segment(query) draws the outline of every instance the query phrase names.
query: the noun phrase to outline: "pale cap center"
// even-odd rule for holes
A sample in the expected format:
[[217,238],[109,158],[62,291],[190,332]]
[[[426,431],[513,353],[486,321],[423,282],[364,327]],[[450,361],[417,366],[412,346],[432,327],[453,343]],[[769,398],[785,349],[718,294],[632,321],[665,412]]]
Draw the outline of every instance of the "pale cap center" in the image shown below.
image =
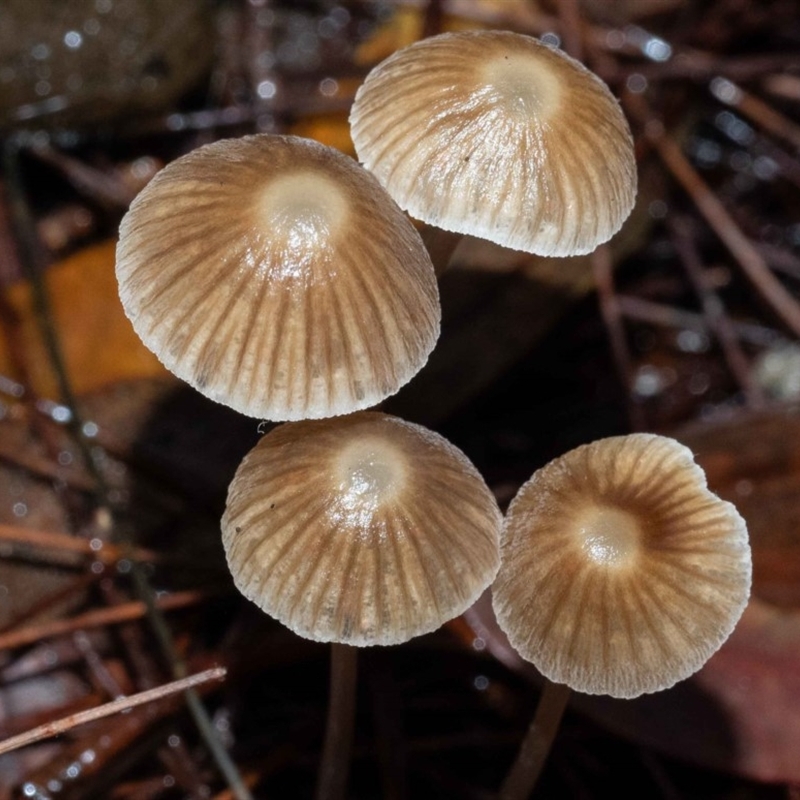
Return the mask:
[[338,521],[350,527],[365,530],[370,527],[375,512],[402,492],[406,484],[407,468],[405,455],[391,443],[378,438],[370,438],[350,445],[337,457],[334,470],[337,479],[338,495],[336,504]]
[[347,214],[349,203],[345,192],[333,179],[308,170],[279,175],[265,187],[260,199],[260,210],[264,221],[276,234],[283,231],[286,236],[304,236],[316,241],[322,236],[326,237],[341,226]]
[[634,514],[620,509],[609,507],[594,507],[585,511],[579,518],[577,524],[577,534],[581,549],[587,558],[596,564],[612,567],[625,565],[635,558],[639,551],[642,537],[642,530],[640,522]]
[[482,77],[490,90],[494,92],[508,113],[528,117],[546,118],[555,112],[559,104],[562,92],[560,82],[549,64],[536,54],[516,53],[492,58],[483,66]]

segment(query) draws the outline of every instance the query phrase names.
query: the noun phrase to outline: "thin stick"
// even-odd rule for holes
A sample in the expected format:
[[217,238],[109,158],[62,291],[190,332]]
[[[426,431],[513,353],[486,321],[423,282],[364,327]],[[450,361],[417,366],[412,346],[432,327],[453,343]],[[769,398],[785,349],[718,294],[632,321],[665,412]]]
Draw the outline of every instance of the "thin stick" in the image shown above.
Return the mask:
[[[6,202],[3,181],[0,179],[0,286],[6,286],[18,280],[21,275],[21,268],[12,233],[12,229]],[[4,313],[9,309],[3,308]]]
[[632,101],[629,105],[639,119],[646,119],[645,132],[664,163],[672,174],[690,196],[698,210],[723,243],[757,290],[795,335],[800,336],[800,305],[773,274],[756,248],[744,234],[720,201],[683,154],[675,141],[665,133],[661,123],[648,115],[637,102]]
[[710,83],[710,91],[720,101],[736,109],[769,133],[786,141],[795,148],[800,149],[800,126],[795,123],[773,108],[769,104],[744,90],[728,79],[717,76]]
[[[127,623],[120,626],[119,635],[131,665],[137,673],[136,684],[142,690],[156,687],[161,680],[145,642],[141,626],[131,623]],[[199,768],[195,763],[183,738],[178,737],[178,744],[174,747],[161,747],[158,752],[160,760],[188,792],[188,796],[195,799],[203,796],[205,784],[199,774]],[[112,605],[120,603],[122,594],[111,582],[101,582],[100,589],[106,602]],[[82,631],[73,638],[81,636],[88,638]]]
[[428,0],[427,6],[425,10],[421,34],[421,38],[428,38],[442,33],[443,29],[443,15],[442,0]]
[[[33,219],[26,202],[19,160],[20,142],[15,140],[5,142],[2,147],[3,167],[8,183],[9,209],[23,249],[22,264],[33,291],[34,311],[51,363],[57,377],[61,399],[72,412],[68,427],[81,451],[86,468],[94,480],[97,505],[111,510],[108,486],[95,458],[88,440],[83,431],[83,426],[65,363],[41,271],[45,261],[41,246],[36,236]],[[176,679],[182,679],[186,674],[186,663],[180,658],[153,588],[135,556],[132,544],[124,537],[122,549],[131,562],[131,574],[137,593],[144,604],[144,612]],[[252,795],[244,784],[233,761],[222,743],[200,698],[193,689],[185,691],[185,698],[192,717],[214,760],[238,800],[252,800]]]
[[[98,539],[89,539],[56,532],[41,531],[10,525],[0,524],[0,541],[16,542],[25,545],[94,556],[98,560],[107,563],[113,563],[125,557],[122,550],[114,544]],[[137,559],[143,561],[154,561],[159,557],[151,551],[140,548],[136,548],[132,550]]]
[[[772,268],[782,273],[795,279],[800,280],[800,258],[788,250],[783,249],[782,247],[765,243],[759,243],[757,246],[758,250]],[[800,187],[800,181],[797,186]]]
[[98,201],[106,207],[127,209],[137,192],[126,186],[122,180],[111,176],[102,170],[92,167],[71,156],[57,150],[48,144],[37,144],[31,148],[31,152],[39,159],[55,168],[70,181],[75,188]]
[[72,413],[67,425],[82,455],[85,466],[96,485],[95,491],[100,492],[103,480],[89,441],[83,431],[81,420],[77,412],[78,405],[69,379],[65,358],[54,322],[49,298],[43,277],[43,271],[47,260],[35,232],[35,224],[25,198],[19,156],[19,144],[15,141],[7,141],[3,147],[3,169],[7,178],[7,194],[13,227],[20,243],[22,254],[21,262],[25,276],[31,287],[34,315],[53,369],[62,402]]
[[[261,778],[261,773],[254,770],[242,773],[242,778],[246,786],[251,789],[258,783]],[[211,798],[211,800],[235,800],[234,796],[229,788],[223,790]]]
[[[721,58],[718,54],[681,48],[680,58],[673,58],[668,61],[649,64],[639,63],[632,67],[620,67],[616,73],[610,76],[615,82],[624,83],[627,76],[633,72],[643,75],[648,81],[685,79],[691,81],[710,80],[721,73],[733,80],[748,81],[770,71],[787,72],[800,66],[796,52],[752,56],[737,58]],[[608,46],[601,41],[600,46]]]
[[8,463],[13,466],[24,470],[36,478],[61,481],[70,489],[91,494],[96,492],[96,484],[82,469],[71,466],[67,468],[55,464],[50,460],[41,456],[24,453],[18,448],[6,441],[0,441],[0,460]]
[[99,579],[101,575],[88,571],[81,574],[58,589],[40,598],[34,603],[7,621],[5,625],[0,625],[0,633],[13,630],[18,628],[28,621],[34,619],[50,609],[76,597],[80,597],[81,592]]
[[316,800],[345,800],[353,739],[355,716],[357,664],[357,648],[342,644],[331,643],[331,672],[330,697],[323,753],[316,791]]
[[158,687],[112,701],[101,706],[71,715],[45,724],[19,735],[8,738],[0,743],[0,755],[33,743],[65,732],[77,726],[153,701],[211,680],[221,680],[226,674],[227,670],[221,666]]
[[583,59],[581,20],[580,11],[577,0],[558,0],[557,6],[561,32],[565,51],[571,56],[579,61]]
[[[794,185],[795,187],[800,188],[800,160],[785,152],[783,148],[762,135],[756,137],[753,152],[766,156],[771,159],[776,163],[780,177]],[[761,245],[757,247],[761,251]],[[772,263],[771,266],[776,267]]]
[[[662,327],[686,328],[698,331],[708,331],[707,322],[701,314],[632,296],[617,294],[617,300],[620,312],[628,318]],[[780,338],[778,333],[772,329],[751,323],[732,321],[732,328],[740,340],[756,346],[767,347],[773,344]]]
[[[0,650],[14,648],[33,643],[42,639],[82,629],[100,627],[111,624],[117,624],[146,616],[147,610],[143,601],[135,601],[108,608],[89,612],[71,618],[55,620],[9,632],[0,636]],[[198,603],[209,597],[207,593],[196,591],[185,591],[173,593],[157,600],[158,607],[161,611],[181,608]]]
[[633,430],[642,430],[646,427],[642,408],[630,400],[634,382],[634,373],[632,360],[626,339],[621,313],[614,289],[612,262],[610,252],[607,246],[601,246],[590,256],[598,297],[600,310],[606,329],[614,361],[625,390],[626,404],[630,425]]
[[777,74],[768,75],[762,79],[761,85],[764,90],[780,98],[795,102],[800,100],[800,77],[783,72],[784,67],[778,67]]
[[[100,655],[91,640],[85,631],[76,631],[72,636],[72,642],[80,653],[88,669],[91,682],[96,689],[105,693],[114,700],[125,696],[126,691],[121,683],[108,667],[106,663]],[[130,678],[125,670],[124,677],[126,684],[130,685]]]
[[499,792],[499,800],[524,800],[529,797],[545,764],[571,693],[569,687],[546,680],[543,692],[533,719],[518,752],[517,758]]
[[759,408],[765,404],[765,395],[753,377],[748,360],[740,346],[721,299],[708,285],[708,281],[704,279],[704,268],[692,237],[691,226],[687,220],[679,217],[670,222],[673,243],[703,308],[704,316],[718,341],[729,369],[743,391],[750,407]]

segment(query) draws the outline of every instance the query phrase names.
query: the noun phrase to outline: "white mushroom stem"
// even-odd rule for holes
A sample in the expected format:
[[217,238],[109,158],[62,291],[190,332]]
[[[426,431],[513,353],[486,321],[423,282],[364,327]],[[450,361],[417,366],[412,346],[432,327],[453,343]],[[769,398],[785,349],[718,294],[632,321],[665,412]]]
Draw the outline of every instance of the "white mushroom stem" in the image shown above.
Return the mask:
[[546,762],[571,693],[570,688],[563,684],[558,684],[545,679],[545,685],[535,715],[521,744],[515,761],[500,790],[499,800],[524,800],[530,796]]
[[446,231],[433,226],[425,226],[421,232],[422,239],[431,259],[437,279],[440,279],[449,266],[456,249],[465,236],[463,234]]
[[329,708],[321,763],[315,796],[316,800],[345,800],[354,731],[356,702],[357,648],[342,644],[331,643],[331,675]]

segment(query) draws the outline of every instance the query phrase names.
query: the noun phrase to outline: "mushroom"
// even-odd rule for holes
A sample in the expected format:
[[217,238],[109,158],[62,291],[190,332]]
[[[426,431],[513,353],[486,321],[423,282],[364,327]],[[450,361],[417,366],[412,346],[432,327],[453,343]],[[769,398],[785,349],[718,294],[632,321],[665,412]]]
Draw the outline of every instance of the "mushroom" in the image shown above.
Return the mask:
[[511,503],[501,537],[502,564],[492,591],[496,618],[513,646],[548,678],[582,692],[628,698],[667,688],[698,670],[729,636],[748,602],[751,580],[751,556],[745,523],[734,507],[707,490],[705,476],[689,449],[671,439],[648,433],[604,439],[575,449],[536,472]]
[[397,644],[437,628],[469,607],[492,581],[499,565],[499,531],[502,519],[494,497],[465,455],[435,432],[378,412],[362,412],[345,417],[283,424],[264,436],[243,461],[230,487],[222,525],[223,542],[230,569],[239,590],[262,609],[305,638],[362,646]]
[[122,222],[117,253],[117,274],[122,304],[138,335],[170,370],[210,398],[251,416],[276,420],[326,417],[369,407],[395,392],[423,366],[438,337],[440,317],[437,288],[430,258],[413,226],[372,176],[345,155],[311,140],[266,134],[214,142],[168,164],[137,197]]
[[401,207],[415,217],[443,229],[477,236],[508,247],[549,257],[587,254],[614,234],[631,211],[636,193],[636,170],[631,133],[619,105],[604,83],[575,59],[526,35],[499,31],[470,31],[444,34],[417,42],[393,54],[371,71],[357,93],[350,117],[352,137],[360,160],[375,175]]

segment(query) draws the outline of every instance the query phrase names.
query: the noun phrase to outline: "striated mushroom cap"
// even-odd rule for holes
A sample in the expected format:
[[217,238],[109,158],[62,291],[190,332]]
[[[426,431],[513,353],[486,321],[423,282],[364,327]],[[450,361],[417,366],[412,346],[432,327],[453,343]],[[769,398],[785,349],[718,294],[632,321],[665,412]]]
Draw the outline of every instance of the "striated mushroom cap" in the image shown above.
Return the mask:
[[620,107],[604,83],[577,61],[529,36],[499,31],[472,31],[434,36],[401,49],[376,67],[359,89],[350,116],[352,137],[360,160],[376,176],[401,207],[417,218],[446,230],[478,236],[508,247],[549,257],[588,254],[618,231],[633,207],[637,183],[632,136]]
[[396,644],[435,629],[467,609],[495,577],[499,563],[499,534],[502,518],[494,498],[478,472],[461,451],[432,431],[381,413],[363,412],[342,418],[285,424],[264,436],[242,463],[231,485],[222,522],[223,542],[233,579],[240,591],[262,609],[305,638],[359,645]]
[[440,316],[437,287],[431,261],[417,232],[376,180],[347,156],[311,140],[267,134],[215,142],[192,152],[165,167],[135,200],[121,224],[116,260],[121,301],[138,335],[169,369],[208,397],[254,417],[278,420],[326,417],[368,407],[394,393],[423,366],[438,337]]
[[540,469],[521,489],[509,508],[502,535],[502,565],[493,588],[493,602],[498,622],[515,648],[550,679],[586,693],[628,698],[667,688],[698,670],[731,634],[748,601],[751,579],[751,557],[745,523],[733,506],[708,491],[705,476],[688,449],[670,438],[647,434],[608,438],[577,448]]

